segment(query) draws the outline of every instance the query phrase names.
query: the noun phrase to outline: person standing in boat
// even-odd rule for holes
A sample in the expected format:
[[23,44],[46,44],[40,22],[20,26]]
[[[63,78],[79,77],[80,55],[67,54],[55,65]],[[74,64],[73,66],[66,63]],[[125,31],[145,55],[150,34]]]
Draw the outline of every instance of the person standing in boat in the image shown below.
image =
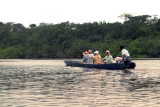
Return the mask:
[[104,57],[101,61],[101,63],[103,63],[108,64],[113,62],[113,58],[112,55],[111,55],[109,50],[107,50],[106,53],[105,59]]
[[95,51],[94,54],[93,60],[93,64],[100,64],[101,58],[99,52],[100,51]]
[[88,50],[88,52],[85,56],[84,54],[83,61],[84,63],[89,64],[93,64],[93,60],[94,54],[93,56],[92,50]]
[[124,47],[125,46],[120,46],[120,50],[122,54],[122,56],[119,56],[115,58],[116,62],[116,63],[120,63],[124,62],[124,63],[127,67],[127,64],[131,61],[131,57],[129,53]]

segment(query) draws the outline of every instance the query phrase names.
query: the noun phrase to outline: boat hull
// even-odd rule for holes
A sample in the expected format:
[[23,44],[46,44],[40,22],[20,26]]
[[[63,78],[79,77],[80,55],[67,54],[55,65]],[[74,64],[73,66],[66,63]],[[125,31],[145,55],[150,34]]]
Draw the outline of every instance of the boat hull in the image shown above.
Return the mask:
[[121,70],[125,69],[125,65],[123,64],[118,63],[104,64],[83,64],[82,62],[78,61],[65,61],[65,64],[68,66],[81,67],[92,68],[103,69],[116,70]]
[[[65,60],[65,64],[68,66],[79,67],[92,68],[101,69],[116,70],[121,70],[126,69],[126,66],[122,63],[117,63],[103,64],[84,64],[80,61],[75,61]],[[130,67],[129,65],[127,69],[134,69],[135,67],[135,63],[133,62],[131,62],[129,63]]]

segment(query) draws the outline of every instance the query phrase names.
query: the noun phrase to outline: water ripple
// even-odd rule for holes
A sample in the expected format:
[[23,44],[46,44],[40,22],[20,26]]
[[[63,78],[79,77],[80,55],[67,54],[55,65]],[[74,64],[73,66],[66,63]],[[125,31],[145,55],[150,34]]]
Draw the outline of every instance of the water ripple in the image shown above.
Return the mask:
[[64,65],[63,60],[45,60],[41,60],[41,63],[34,63],[39,61],[37,60],[10,60],[6,62],[1,60],[0,64],[0,103],[2,107],[11,106],[20,106],[25,107],[32,106],[30,107],[39,106],[45,107],[50,106],[70,107],[71,106],[76,107],[80,106],[87,107],[96,107],[103,106],[121,107],[140,106],[138,107],[147,106],[160,106],[160,75],[159,70],[151,69],[146,69],[138,68],[134,70],[113,70],[115,71],[108,70],[104,70],[73,67],[68,67]]

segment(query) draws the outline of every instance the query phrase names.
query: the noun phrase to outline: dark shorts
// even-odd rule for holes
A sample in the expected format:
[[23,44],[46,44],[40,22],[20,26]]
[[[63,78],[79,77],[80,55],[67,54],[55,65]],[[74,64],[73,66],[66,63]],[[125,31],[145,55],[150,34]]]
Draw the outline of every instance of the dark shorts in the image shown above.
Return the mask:
[[131,56],[125,56],[123,61],[126,62],[124,61],[130,62],[131,60]]

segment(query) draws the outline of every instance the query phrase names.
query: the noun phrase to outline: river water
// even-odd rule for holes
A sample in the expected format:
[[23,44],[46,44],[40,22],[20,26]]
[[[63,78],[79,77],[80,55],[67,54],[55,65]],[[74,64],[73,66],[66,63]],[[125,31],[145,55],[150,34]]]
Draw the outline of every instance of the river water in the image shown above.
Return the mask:
[[135,69],[129,70],[105,70],[85,68],[73,67],[69,67],[64,65],[64,60],[40,60],[6,59],[0,59],[0,107],[47,107],[52,106],[63,107],[156,107],[160,106],[160,60],[133,60],[137,65]]

